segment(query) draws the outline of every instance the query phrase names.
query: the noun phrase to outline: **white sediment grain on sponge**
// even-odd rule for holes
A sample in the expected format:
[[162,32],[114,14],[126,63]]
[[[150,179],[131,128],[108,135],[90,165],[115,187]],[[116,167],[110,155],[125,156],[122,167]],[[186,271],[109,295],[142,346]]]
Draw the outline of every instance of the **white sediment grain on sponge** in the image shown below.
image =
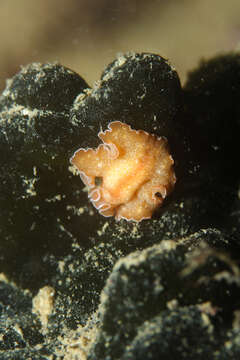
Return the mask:
[[48,318],[51,313],[52,313],[54,305],[54,299],[55,291],[53,287],[49,286],[44,286],[44,287],[40,289],[37,295],[33,298],[32,305],[32,309],[33,313],[37,314],[39,318],[42,325],[44,331],[46,331],[48,323]]
[[111,66],[110,70],[107,72],[105,74],[102,79],[102,81],[107,81],[111,78],[112,78],[116,69],[121,67],[127,61],[129,57],[126,55],[120,54],[119,53],[117,58]]
[[38,179],[37,177],[33,177],[29,178],[24,176],[21,176],[23,185],[25,190],[25,194],[20,197],[24,198],[29,198],[37,195],[37,193],[35,187],[35,183],[36,183]]
[[68,210],[66,211],[70,211],[75,215],[80,216],[86,211],[85,207],[79,207],[79,208],[73,205],[67,205],[66,209]]

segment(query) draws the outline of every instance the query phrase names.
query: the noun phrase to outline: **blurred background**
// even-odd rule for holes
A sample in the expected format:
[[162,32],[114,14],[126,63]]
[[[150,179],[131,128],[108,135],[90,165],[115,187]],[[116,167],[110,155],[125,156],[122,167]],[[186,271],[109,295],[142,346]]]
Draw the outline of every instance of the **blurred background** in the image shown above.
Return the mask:
[[123,0],[43,0],[39,1],[25,0],[0,0],[0,42],[1,46],[0,69],[0,91],[5,87],[5,80],[19,71],[21,65],[25,65],[31,62],[50,62],[57,61],[77,72],[91,85],[97,80],[105,66],[115,58],[117,54],[129,51],[142,51],[158,53],[169,60],[179,73],[182,83],[185,81],[187,72],[196,67],[200,60],[226,51],[239,49],[240,35],[240,0],[234,0]]

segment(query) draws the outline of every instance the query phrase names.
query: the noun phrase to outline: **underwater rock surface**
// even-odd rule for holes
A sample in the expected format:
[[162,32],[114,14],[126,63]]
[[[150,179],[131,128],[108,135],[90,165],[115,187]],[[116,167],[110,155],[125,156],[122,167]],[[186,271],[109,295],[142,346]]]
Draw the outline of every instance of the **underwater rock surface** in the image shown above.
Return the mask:
[[[0,99],[0,276],[0,359],[45,359],[52,358],[99,359],[204,359],[235,359],[239,357],[240,322],[239,283],[240,224],[239,219],[239,169],[236,165],[239,128],[238,110],[240,59],[238,55],[228,54],[205,62],[190,74],[183,90],[177,74],[166,59],[154,54],[137,54],[131,53],[119,57],[106,67],[99,81],[91,89],[79,75],[58,64],[31,64],[25,67],[9,81]],[[86,191],[77,172],[69,163],[70,156],[80,147],[95,147],[99,145],[98,132],[113,121],[120,121],[147,132],[167,137],[175,163],[177,182],[173,192],[151,219],[136,223],[102,217],[88,200]]]

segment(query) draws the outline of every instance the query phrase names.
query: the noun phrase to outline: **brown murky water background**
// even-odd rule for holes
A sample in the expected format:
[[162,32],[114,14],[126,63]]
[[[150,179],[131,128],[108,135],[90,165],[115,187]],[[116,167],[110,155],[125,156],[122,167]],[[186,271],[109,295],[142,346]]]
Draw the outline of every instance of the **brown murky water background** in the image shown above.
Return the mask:
[[238,50],[240,42],[240,0],[232,0],[139,0],[43,0],[39,1],[25,0],[1,0],[0,5],[0,42],[1,46],[0,69],[0,91],[5,87],[5,79],[10,77],[18,71],[20,66],[34,61],[41,62],[57,61],[80,73],[90,84],[97,80],[104,67],[115,58],[116,54],[128,51],[144,51],[157,53],[169,59],[179,72],[182,82],[184,82],[187,72],[196,66],[200,60],[228,50]]

